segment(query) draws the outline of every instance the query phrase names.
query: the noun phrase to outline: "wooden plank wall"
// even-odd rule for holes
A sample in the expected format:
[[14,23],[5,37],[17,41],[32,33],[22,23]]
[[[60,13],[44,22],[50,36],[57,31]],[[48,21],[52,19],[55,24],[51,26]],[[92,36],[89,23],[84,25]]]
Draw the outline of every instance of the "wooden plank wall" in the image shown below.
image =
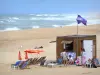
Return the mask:
[[66,39],[63,37],[57,37],[56,42],[57,40],[56,45],[56,57],[57,59],[60,55],[60,54],[63,50],[63,44],[60,43],[64,40],[69,40],[73,41],[73,47],[74,45],[73,49],[76,53],[78,57],[79,56],[81,55],[81,51],[82,45],[81,41],[86,40],[93,40],[93,44],[95,45],[94,51],[94,55],[96,58],[96,37],[94,36],[90,36],[92,37],[87,37],[83,38],[85,37],[78,38],[78,51],[77,48],[77,38],[66,38]]

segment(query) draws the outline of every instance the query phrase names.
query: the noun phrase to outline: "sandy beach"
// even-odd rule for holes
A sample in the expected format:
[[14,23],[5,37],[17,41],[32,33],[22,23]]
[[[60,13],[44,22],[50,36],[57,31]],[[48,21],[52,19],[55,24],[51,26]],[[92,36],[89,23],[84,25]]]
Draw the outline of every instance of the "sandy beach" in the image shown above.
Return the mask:
[[52,75],[50,74],[58,75],[62,75],[60,74],[66,75],[70,75],[68,74],[73,75],[99,75],[100,73],[100,67],[95,69],[96,68],[82,68],[81,66],[79,67],[74,66],[62,67],[49,68],[45,67],[33,66],[29,67],[32,69],[17,70],[14,70],[10,68],[10,65],[0,65],[0,68],[3,68],[1,69],[0,70],[0,75],[18,75],[22,74],[27,75],[34,75],[32,74],[38,75],[42,75],[40,74],[47,75]]
[[[10,68],[10,64],[16,62],[18,59],[18,51],[21,51],[21,54],[24,61],[24,50],[28,49],[32,49],[37,46],[43,46],[44,53],[43,51],[40,55],[41,56],[47,56],[47,59],[50,60],[55,60],[56,58],[56,43],[54,42],[55,43],[50,43],[51,41],[56,41],[56,37],[58,36],[67,35],[76,35],[77,33],[77,27],[75,26],[65,26],[67,27],[57,28],[41,28],[29,30],[25,30],[13,31],[0,32],[0,75],[9,75],[13,74],[16,75],[20,74],[29,75],[34,75],[32,74],[40,75],[41,73],[45,75],[50,75],[52,74],[59,75],[63,74],[64,75],[68,74],[73,75],[73,74],[76,75],[81,75],[85,74],[90,75],[96,75],[94,74],[98,75],[100,72],[100,68],[94,69],[84,68],[80,67],[76,67],[72,66],[68,68],[69,67],[65,68],[67,67],[61,68],[55,68],[49,69],[51,68],[37,67],[31,66],[31,69],[21,70],[22,71],[18,70],[13,70]],[[97,34],[98,28],[99,30],[98,25],[91,25],[87,26],[79,26],[79,34],[98,35],[99,35],[99,31]],[[29,55],[29,57],[33,57],[38,56],[35,54],[31,54],[33,55]],[[100,44],[100,43],[96,44],[99,46]],[[98,48],[100,49],[99,47]]]

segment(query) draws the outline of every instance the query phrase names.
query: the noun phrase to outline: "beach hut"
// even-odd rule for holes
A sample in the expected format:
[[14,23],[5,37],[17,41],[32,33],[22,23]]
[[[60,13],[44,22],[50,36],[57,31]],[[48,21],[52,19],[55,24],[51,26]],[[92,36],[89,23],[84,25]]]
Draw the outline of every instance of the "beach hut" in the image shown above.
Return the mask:
[[57,36],[56,41],[56,57],[59,57],[61,52],[64,50],[67,50],[69,52],[75,52],[76,53],[76,57],[79,56],[81,56],[82,51],[84,50],[86,52],[87,58],[88,56],[91,57],[96,57],[96,35],[70,35],[66,36]]

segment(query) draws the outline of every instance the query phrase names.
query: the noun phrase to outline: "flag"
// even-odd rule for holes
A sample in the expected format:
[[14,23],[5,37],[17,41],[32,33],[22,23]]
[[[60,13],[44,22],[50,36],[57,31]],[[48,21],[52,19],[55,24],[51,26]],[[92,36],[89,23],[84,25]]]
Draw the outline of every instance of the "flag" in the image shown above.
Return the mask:
[[79,15],[78,14],[76,21],[77,19],[77,22],[78,24],[83,23],[85,25],[87,25],[87,20],[82,17]]

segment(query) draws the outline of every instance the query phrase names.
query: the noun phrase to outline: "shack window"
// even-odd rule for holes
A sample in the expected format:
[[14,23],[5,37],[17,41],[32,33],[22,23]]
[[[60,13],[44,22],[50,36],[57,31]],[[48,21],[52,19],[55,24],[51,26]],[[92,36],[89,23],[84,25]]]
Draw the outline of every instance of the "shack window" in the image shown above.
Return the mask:
[[71,52],[73,51],[73,42],[66,44],[65,42],[64,46],[64,50],[68,50],[66,51]]

